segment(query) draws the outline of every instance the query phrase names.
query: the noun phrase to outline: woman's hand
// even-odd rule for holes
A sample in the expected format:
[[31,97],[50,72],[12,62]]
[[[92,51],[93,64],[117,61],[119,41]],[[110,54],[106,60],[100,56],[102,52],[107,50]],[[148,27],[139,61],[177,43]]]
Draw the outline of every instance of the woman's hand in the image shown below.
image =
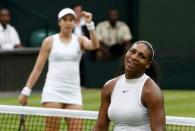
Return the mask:
[[22,105],[26,105],[28,101],[28,96],[26,96],[21,94],[18,99],[19,104]]
[[82,16],[84,19],[86,23],[91,23],[92,21],[92,13],[86,11],[82,11]]

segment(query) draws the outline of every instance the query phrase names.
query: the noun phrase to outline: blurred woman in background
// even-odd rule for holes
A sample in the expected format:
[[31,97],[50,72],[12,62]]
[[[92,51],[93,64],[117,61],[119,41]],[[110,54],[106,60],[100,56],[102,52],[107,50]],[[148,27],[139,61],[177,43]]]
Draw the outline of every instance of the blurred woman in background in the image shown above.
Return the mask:
[[[30,75],[25,86],[22,91],[19,97],[19,103],[23,105],[27,105],[28,96],[29,96],[34,85],[38,79],[40,75],[47,60],[48,59],[49,64],[48,71],[45,83],[42,94],[41,102],[43,105],[43,107],[50,108],[71,109],[78,110],[82,110],[82,100],[80,82],[79,67],[79,63],[84,50],[94,50],[99,47],[99,43],[96,37],[95,28],[94,24],[92,20],[92,14],[83,10],[82,15],[85,21],[90,34],[90,40],[84,36],[77,36],[72,33],[75,26],[76,15],[74,11],[69,8],[65,8],[59,12],[58,17],[58,24],[60,28],[60,33],[47,37],[43,42],[41,47],[40,52],[33,70]],[[51,118],[47,118],[46,131],[55,131],[59,130],[59,126],[60,120],[55,119]],[[76,125],[71,123],[68,119],[69,126],[68,124],[69,131],[72,130],[76,131],[81,129],[73,127],[75,128],[71,127]]]

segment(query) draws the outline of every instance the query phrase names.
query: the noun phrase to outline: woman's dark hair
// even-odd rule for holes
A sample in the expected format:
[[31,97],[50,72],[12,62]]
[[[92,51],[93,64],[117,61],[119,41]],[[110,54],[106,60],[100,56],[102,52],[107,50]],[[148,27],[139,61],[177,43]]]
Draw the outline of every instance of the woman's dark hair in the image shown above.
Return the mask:
[[73,9],[78,6],[82,7],[83,9],[83,5],[81,3],[77,3],[75,4],[74,4],[70,7]]
[[160,68],[159,64],[155,61],[153,60],[149,68],[147,69],[146,69],[145,73],[149,76],[157,83],[159,83],[160,77]]

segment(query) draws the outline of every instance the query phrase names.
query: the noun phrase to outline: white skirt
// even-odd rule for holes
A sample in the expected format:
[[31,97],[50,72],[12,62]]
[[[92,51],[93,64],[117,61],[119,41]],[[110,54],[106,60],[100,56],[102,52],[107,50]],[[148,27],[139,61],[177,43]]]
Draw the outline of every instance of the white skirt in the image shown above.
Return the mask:
[[81,89],[80,87],[77,89],[72,90],[68,89],[70,90],[64,89],[62,90],[61,88],[59,91],[59,88],[53,88],[45,86],[43,89],[41,101],[41,103],[49,102],[62,103],[67,104],[71,104],[82,105],[82,100]]

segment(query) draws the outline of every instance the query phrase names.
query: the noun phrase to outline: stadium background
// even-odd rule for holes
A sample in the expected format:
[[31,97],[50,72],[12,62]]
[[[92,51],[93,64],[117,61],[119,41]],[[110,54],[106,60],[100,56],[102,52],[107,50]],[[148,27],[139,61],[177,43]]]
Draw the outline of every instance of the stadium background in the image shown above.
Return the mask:
[[[120,1],[118,0],[96,1],[86,0],[84,1],[78,1],[83,5],[86,10],[91,11],[94,15],[94,19],[96,23],[106,19],[107,14],[106,12],[111,8],[115,8],[119,10],[121,20],[125,21],[130,26],[133,36],[133,41],[140,40],[142,39],[151,42],[154,46],[156,50],[156,56],[155,60],[159,63],[161,71],[160,84],[162,88],[171,89],[194,89],[194,85],[193,78],[195,63],[194,59],[195,55],[194,47],[195,47],[193,38],[195,33],[195,18],[193,17],[195,12],[193,7],[195,3],[194,0],[183,1],[155,0],[157,1],[149,0],[145,1],[139,0],[124,0]],[[54,1],[40,0],[42,1],[34,0],[22,0],[18,1],[12,0],[1,0],[1,5],[9,7],[12,13],[12,23],[19,32],[23,45],[29,47],[39,44],[42,39],[41,32],[44,36],[48,32],[50,33],[58,31],[57,22],[57,14],[59,10],[65,7],[68,7],[78,2],[77,0],[62,0]],[[1,60],[0,69],[0,86],[1,90],[12,90],[13,88],[18,89],[23,86],[25,80],[33,66],[38,50],[34,49],[29,49],[29,50],[6,52],[1,51],[0,60]],[[101,62],[94,63],[89,61],[85,63],[87,68],[86,72],[87,76],[86,83],[86,87],[99,87],[114,74],[120,60],[114,60],[116,61],[105,62],[101,63]],[[45,74],[45,70],[36,86],[38,90],[43,82]],[[94,72],[93,68],[97,68]]]

